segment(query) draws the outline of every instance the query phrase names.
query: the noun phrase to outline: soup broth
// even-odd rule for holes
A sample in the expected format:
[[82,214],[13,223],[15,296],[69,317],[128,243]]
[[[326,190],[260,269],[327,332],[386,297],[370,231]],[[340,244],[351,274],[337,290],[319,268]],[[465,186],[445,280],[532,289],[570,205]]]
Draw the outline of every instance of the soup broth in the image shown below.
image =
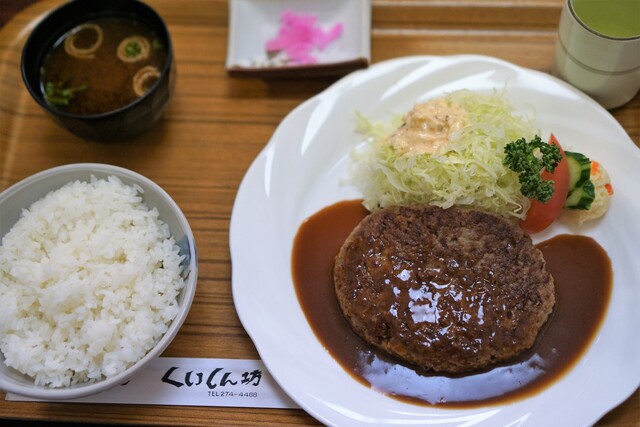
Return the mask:
[[127,19],[109,17],[89,21],[69,31],[56,42],[44,59],[41,69],[41,89],[47,103],[55,108],[68,113],[83,115],[101,114],[121,108],[133,102],[149,90],[158,79],[167,58],[166,48],[152,31],[139,22]]

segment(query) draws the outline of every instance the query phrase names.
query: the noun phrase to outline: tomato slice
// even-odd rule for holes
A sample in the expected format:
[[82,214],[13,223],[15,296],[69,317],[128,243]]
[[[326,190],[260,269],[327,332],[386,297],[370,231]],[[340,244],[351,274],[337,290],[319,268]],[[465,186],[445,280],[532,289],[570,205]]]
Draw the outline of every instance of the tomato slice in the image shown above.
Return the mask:
[[553,134],[550,135],[549,144],[555,145],[559,148],[562,158],[555,169],[553,174],[543,170],[541,174],[542,180],[554,180],[554,192],[550,200],[545,203],[532,199],[530,208],[525,219],[520,222],[521,228],[530,233],[537,233],[547,228],[558,216],[562,210],[564,204],[569,190],[569,168],[562,148]]

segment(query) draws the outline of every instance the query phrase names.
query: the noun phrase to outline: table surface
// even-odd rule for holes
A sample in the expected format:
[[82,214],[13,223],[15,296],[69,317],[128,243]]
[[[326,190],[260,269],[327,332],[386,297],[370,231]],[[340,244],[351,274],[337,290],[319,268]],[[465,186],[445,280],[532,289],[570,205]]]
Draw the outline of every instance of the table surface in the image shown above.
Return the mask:
[[[189,317],[165,356],[184,357],[257,359],[259,355],[236,315],[231,295],[231,265],[228,244],[228,231],[233,201],[245,171],[268,141],[278,124],[293,108],[335,82],[336,78],[277,81],[230,78],[225,69],[228,29],[228,3],[222,0],[147,1],[167,20],[173,39],[179,76],[175,95],[161,123],[145,134],[129,142],[113,144],[89,143],[71,136],[48,120],[28,95],[21,82],[19,71],[20,52],[33,23],[61,0],[38,2],[19,0],[0,0],[0,172],[0,190],[40,170],[66,163],[83,162],[109,163],[133,169],[157,182],[171,194],[189,219],[198,243],[200,269],[197,292]],[[423,54],[444,55],[470,53],[494,56],[528,68],[550,73],[562,0],[466,0],[402,1],[373,0],[371,50],[373,63],[400,56]],[[200,407],[173,407],[142,405],[81,405],[55,403],[7,402],[0,392],[0,419],[73,421],[160,425],[318,425],[317,421],[301,410]],[[640,394],[638,389],[632,396],[598,422],[598,426],[638,426],[640,422]],[[611,112],[640,148],[640,96],[636,96],[630,103]],[[190,344],[196,336],[199,345]]]

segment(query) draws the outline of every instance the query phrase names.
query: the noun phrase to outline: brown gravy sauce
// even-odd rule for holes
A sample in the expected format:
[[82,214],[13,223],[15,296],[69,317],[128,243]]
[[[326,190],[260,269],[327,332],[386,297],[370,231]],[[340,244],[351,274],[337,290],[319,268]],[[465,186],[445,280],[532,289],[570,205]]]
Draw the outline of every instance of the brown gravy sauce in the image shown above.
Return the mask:
[[347,236],[368,213],[359,200],[338,202],[321,210],[306,220],[301,226],[294,241],[292,257],[292,272],[297,296],[308,321],[317,337],[329,352],[349,374],[362,383],[399,400],[416,404],[446,407],[471,407],[510,402],[536,394],[568,372],[590,345],[605,316],[612,288],[612,268],[607,252],[590,237],[574,235],[561,235],[536,245],[544,254],[548,269],[554,278],[556,289],[556,305],[555,310],[533,348],[509,363],[495,366],[483,371],[457,376],[420,372],[411,366],[400,363],[384,352],[366,343],[352,331],[341,311],[335,295],[333,279],[334,259]]

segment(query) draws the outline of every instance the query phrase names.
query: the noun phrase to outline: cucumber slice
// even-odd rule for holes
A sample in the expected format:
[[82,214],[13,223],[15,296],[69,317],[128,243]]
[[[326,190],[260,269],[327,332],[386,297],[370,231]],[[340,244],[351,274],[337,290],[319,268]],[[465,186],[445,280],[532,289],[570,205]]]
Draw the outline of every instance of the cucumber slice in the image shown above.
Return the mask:
[[584,183],[589,180],[591,169],[591,162],[589,158],[580,153],[575,152],[565,151],[565,157],[567,161],[569,170],[569,196],[576,188],[583,186]]
[[595,199],[595,188],[593,183],[591,180],[587,180],[583,185],[577,188],[574,188],[567,198],[563,207],[567,209],[582,210],[588,210]]

